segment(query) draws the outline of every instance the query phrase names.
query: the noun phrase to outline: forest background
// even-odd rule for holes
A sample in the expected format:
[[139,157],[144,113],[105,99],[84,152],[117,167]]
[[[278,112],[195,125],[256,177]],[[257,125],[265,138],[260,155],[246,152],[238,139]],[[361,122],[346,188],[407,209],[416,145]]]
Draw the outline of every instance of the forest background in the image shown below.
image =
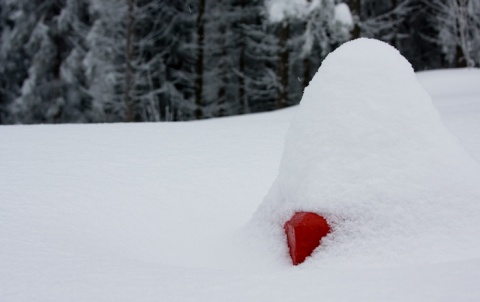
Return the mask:
[[298,104],[305,88],[327,54],[346,41],[360,37],[376,38],[394,46],[410,61],[415,70],[480,66],[480,0],[350,0],[346,2],[331,0],[0,0],[0,124],[79,123],[162,121],[182,121],[275,110]]

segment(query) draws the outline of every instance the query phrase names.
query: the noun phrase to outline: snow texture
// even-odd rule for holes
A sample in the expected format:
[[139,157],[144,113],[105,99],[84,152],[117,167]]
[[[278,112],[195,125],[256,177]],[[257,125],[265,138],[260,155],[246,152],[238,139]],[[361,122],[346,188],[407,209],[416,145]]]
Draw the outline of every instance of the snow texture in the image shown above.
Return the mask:
[[251,224],[264,231],[272,252],[285,259],[286,249],[273,248],[286,245],[282,225],[296,211],[313,211],[326,217],[333,229],[306,264],[320,267],[385,266],[413,263],[432,263],[446,261],[451,258],[466,259],[480,255],[480,222],[480,181],[479,166],[445,127],[428,94],[417,80],[410,64],[392,47],[376,40],[360,39],[344,44],[328,56],[306,89],[299,108],[288,131],[278,176]]

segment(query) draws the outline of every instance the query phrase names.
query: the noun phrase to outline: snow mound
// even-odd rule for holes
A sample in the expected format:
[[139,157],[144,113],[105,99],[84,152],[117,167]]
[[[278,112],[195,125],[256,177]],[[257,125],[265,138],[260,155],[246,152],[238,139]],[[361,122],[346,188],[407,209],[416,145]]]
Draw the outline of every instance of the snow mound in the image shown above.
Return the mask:
[[386,266],[401,264],[438,262],[476,257],[480,254],[480,168],[445,127],[429,96],[419,83],[409,62],[394,48],[382,42],[370,39],[358,39],[343,45],[327,57],[305,91],[300,105],[287,134],[284,151],[277,178],[252,220],[253,229],[264,237],[266,245],[279,261],[289,262],[282,225],[297,211],[313,211],[326,217],[333,229],[306,264],[325,267]]

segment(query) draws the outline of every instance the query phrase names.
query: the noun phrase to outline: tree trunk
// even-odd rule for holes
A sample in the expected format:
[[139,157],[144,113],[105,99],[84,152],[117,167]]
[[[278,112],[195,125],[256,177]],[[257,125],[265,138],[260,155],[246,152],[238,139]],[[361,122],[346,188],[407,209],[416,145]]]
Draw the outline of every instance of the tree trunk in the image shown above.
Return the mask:
[[468,66],[467,61],[465,58],[464,52],[461,46],[459,45],[457,45],[455,49],[455,63],[457,68],[463,68]]
[[288,106],[288,99],[289,77],[289,49],[288,45],[289,33],[290,28],[288,21],[284,21],[280,26],[279,31],[279,50],[278,73],[279,83],[277,105],[277,109],[284,108]]
[[457,39],[459,39],[456,49],[456,63],[457,67],[465,67],[469,66],[470,62],[470,57],[468,51],[467,33],[468,27],[467,23],[468,18],[467,9],[467,1],[463,0],[456,0],[454,3],[455,7],[457,35]]
[[202,108],[204,104],[203,103],[203,84],[204,62],[204,24],[205,0],[199,0],[199,9],[197,19],[197,53],[195,70],[196,74],[195,87],[195,105],[196,103],[195,118],[200,120],[203,116],[203,112]]
[[[392,17],[393,17],[393,22],[394,24],[392,29],[393,35],[391,43],[392,47],[393,46],[397,49],[399,49],[399,43],[398,39],[399,33],[399,26],[398,21],[399,23],[399,18],[398,13],[394,13]],[[397,0],[392,0],[392,10],[394,10],[397,8],[398,2]]]
[[304,88],[307,87],[310,81],[310,61],[308,57],[308,56],[303,59],[303,86]]
[[[218,116],[222,117],[225,115],[226,93],[226,86],[228,81],[227,76],[226,64],[227,56],[227,52],[226,22],[223,18],[219,21],[220,23],[219,28],[219,32],[220,38],[219,45],[221,48],[221,54],[219,60],[219,66],[220,86],[218,92]],[[223,5],[222,0],[218,0],[218,4],[220,8],[220,11],[224,12],[224,8]]]
[[125,81],[124,102],[126,109],[126,115],[125,117],[127,122],[131,122],[134,121],[134,108],[133,103],[131,98],[132,82],[133,72],[132,68],[133,54],[133,48],[132,44],[133,36],[133,28],[134,18],[133,14],[134,2],[136,0],[128,0],[128,19],[127,23],[126,38],[125,63],[126,67],[125,72]]
[[[240,32],[239,45],[240,49],[239,66],[239,74],[238,78],[239,82],[239,114],[244,114],[246,111],[245,88],[245,50],[246,46],[244,30],[242,26],[245,21],[243,15],[240,24]],[[242,12],[245,7],[245,0],[241,0],[240,3],[242,10]]]
[[349,5],[353,16],[357,16],[357,20],[356,21],[353,29],[351,33],[352,37],[352,39],[356,39],[361,37],[361,29],[359,25],[361,14],[361,0],[349,0]]
[[239,79],[239,113],[242,114],[246,113],[247,109],[245,95],[245,46],[244,37],[241,39],[240,46],[239,71],[240,72]]
[[[310,60],[308,55],[306,55],[303,59],[303,88],[305,88],[308,86],[310,79]],[[304,28],[304,32],[308,30],[308,22],[305,22]],[[307,2],[311,3],[311,0],[307,0]]]

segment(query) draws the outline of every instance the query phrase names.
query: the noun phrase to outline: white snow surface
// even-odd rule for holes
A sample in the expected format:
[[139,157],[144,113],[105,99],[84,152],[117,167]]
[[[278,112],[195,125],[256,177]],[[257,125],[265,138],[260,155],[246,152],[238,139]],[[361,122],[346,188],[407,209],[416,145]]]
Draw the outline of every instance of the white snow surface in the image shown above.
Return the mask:
[[[467,238],[468,245],[460,239],[479,227],[472,221],[477,213],[468,197],[474,193],[469,186],[474,180],[464,178],[478,166],[465,152],[478,162],[480,158],[480,107],[479,70],[458,69],[417,73],[417,78],[431,96],[443,122],[455,137],[451,137],[442,125],[426,97],[418,100],[424,104],[391,104],[397,97],[391,92],[389,104],[410,120],[412,139],[407,141],[404,136],[407,130],[397,129],[398,144],[407,147],[415,142],[434,158],[414,159],[419,168],[418,174],[412,172],[410,163],[402,170],[409,176],[419,178],[429,169],[426,164],[451,154],[451,164],[469,162],[471,167],[457,166],[457,182],[450,193],[440,187],[435,203],[428,185],[420,205],[408,200],[391,208],[392,201],[385,199],[383,209],[373,210],[381,216],[371,219],[385,221],[385,231],[371,230],[380,236],[377,242],[361,228],[338,239],[333,236],[328,240],[348,246],[344,240],[350,238],[359,250],[366,251],[366,244],[373,244],[373,255],[380,259],[357,256],[354,249],[339,249],[348,265],[342,263],[331,253],[333,246],[320,249],[301,266],[291,266],[284,241],[275,246],[277,238],[265,238],[270,229],[266,223],[254,215],[278,173],[284,145],[284,137],[297,110],[290,133],[295,130],[298,117],[305,115],[305,102],[299,107],[268,113],[198,122],[98,125],[0,126],[0,301],[297,301],[304,300],[355,301],[480,301],[480,256],[476,240]],[[368,119],[385,121],[384,132],[392,131],[391,123],[401,123],[400,116],[381,118],[371,112],[364,99],[358,106],[342,108],[336,119],[345,118],[345,128],[357,123],[360,132],[374,126],[360,118],[360,113],[373,115]],[[428,227],[410,234],[386,234],[388,230],[406,230],[390,222],[391,210],[406,218],[405,209],[418,209],[423,213],[428,206],[434,213],[426,213],[426,222],[418,222],[416,214],[406,222]],[[465,227],[438,250],[435,241],[430,251],[419,239],[431,241],[430,234],[443,240],[442,226],[432,219],[446,213],[460,220],[456,222],[443,221],[455,231],[461,224]],[[409,181],[403,193],[401,180],[397,179],[396,195],[380,192],[399,200],[416,192]],[[402,237],[410,248],[417,245],[433,259],[425,259],[414,250],[391,249]],[[398,162],[381,157],[386,147],[381,144],[373,155],[381,162],[397,168]],[[375,135],[365,135],[366,145],[361,144],[347,153],[357,155],[375,141]],[[361,179],[387,169],[375,166],[361,173]],[[417,118],[412,117],[406,105],[425,108]],[[416,81],[404,74],[398,76],[410,90]],[[428,145],[433,141],[448,149],[435,154]],[[381,241],[387,244],[393,256],[382,254],[377,246]],[[392,56],[391,68],[402,65],[389,50],[384,50],[386,57]],[[428,184],[434,186],[434,178],[444,184],[451,178],[434,175]],[[442,195],[454,196],[442,212],[436,204],[448,202]],[[343,214],[346,221],[359,210],[355,207]],[[434,131],[425,143],[419,138],[427,131]],[[377,181],[390,187],[391,175]],[[339,141],[331,135],[332,148],[339,148]],[[393,84],[384,83],[377,88],[383,92]],[[314,94],[314,79],[305,96]],[[439,173],[450,165],[438,162]],[[372,215],[369,202],[362,214]],[[353,201],[341,199],[338,209]],[[295,148],[289,133],[286,145]],[[414,130],[420,125],[427,128],[418,134]],[[340,221],[332,235],[341,233]],[[421,149],[404,151],[422,155]],[[361,192],[373,190],[376,186],[366,186]],[[396,160],[410,158],[402,152]],[[464,246],[467,252],[458,252],[458,245]],[[472,211],[459,218],[464,208]],[[386,108],[379,108],[378,113],[391,112]],[[338,76],[349,77],[344,69]],[[341,88],[337,93],[345,94],[348,89]],[[334,177],[347,177],[332,171]],[[326,136],[318,128],[319,138]],[[279,175],[286,163],[284,157]],[[401,171],[389,171],[399,176]]]
[[335,7],[334,12],[335,20],[342,24],[347,26],[349,27],[353,27],[354,25],[353,19],[349,6],[345,3],[341,2],[343,3],[336,4]]
[[[371,39],[359,39],[344,44],[327,57],[305,91],[299,108],[288,131],[279,174],[254,219],[254,224],[265,230],[268,235],[265,241],[271,241],[271,246],[280,246],[284,239],[283,223],[291,217],[295,211],[311,211],[323,215],[330,223],[333,229],[310,260],[311,264],[319,267],[332,266],[336,267],[375,266],[441,262],[453,258],[468,259],[480,254],[480,169],[478,164],[444,125],[428,94],[418,81],[410,64],[397,50],[385,43]],[[284,250],[277,249],[280,258],[285,254]]]

